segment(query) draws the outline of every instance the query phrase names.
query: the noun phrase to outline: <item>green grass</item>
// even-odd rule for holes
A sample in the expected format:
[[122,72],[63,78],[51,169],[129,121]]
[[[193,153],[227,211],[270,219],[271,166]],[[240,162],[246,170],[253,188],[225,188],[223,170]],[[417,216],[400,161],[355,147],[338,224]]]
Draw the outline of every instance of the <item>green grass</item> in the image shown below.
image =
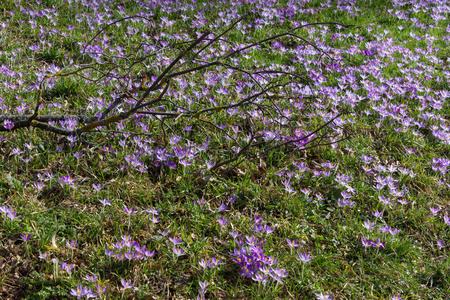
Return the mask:
[[[348,84],[339,96],[342,101],[349,91],[364,97],[355,108],[341,101],[337,106],[350,112],[354,123],[343,124],[350,137],[335,147],[328,145],[296,152],[288,146],[272,151],[260,159],[261,146],[253,155],[212,172],[208,171],[199,179],[196,170],[205,169],[205,162],[214,156],[216,161],[230,159],[235,142],[207,123],[237,125],[243,132],[236,134],[239,141],[244,138],[251,124],[240,116],[223,111],[195,118],[167,119],[163,125],[155,119],[139,116],[131,117],[122,128],[116,124],[85,136],[96,148],[70,142],[65,138],[33,128],[1,133],[6,139],[0,143],[0,206],[13,208],[21,218],[10,220],[5,212],[0,215],[0,279],[0,298],[33,299],[66,299],[79,283],[95,290],[95,284],[84,280],[85,275],[96,274],[100,285],[110,287],[101,297],[107,299],[196,299],[201,282],[208,282],[206,299],[315,299],[318,292],[329,294],[335,299],[388,299],[397,294],[404,299],[445,299],[450,292],[448,250],[449,230],[441,218],[448,213],[448,186],[438,180],[449,178],[432,169],[432,158],[449,158],[449,146],[433,136],[433,126],[443,125],[437,118],[423,119],[422,114],[429,111],[448,121],[448,106],[445,99],[441,109],[417,109],[422,105],[419,98],[391,90],[392,98],[384,109],[393,112],[400,103],[407,116],[424,123],[424,129],[413,124],[404,132],[398,131],[400,124],[390,115],[382,120],[374,108],[383,104],[370,99],[371,90],[363,86],[362,71],[324,70],[333,61],[326,59],[306,65],[307,60],[319,61],[317,53],[304,53],[302,61],[293,62],[294,50],[307,45],[290,37],[278,39],[287,50],[285,54],[273,48],[273,42],[239,57],[242,68],[249,70],[274,64],[292,66],[307,79],[301,83],[314,85],[318,72],[325,73],[323,87],[339,87],[340,82],[354,76],[359,90]],[[33,4],[23,1],[23,8],[44,14],[33,18],[12,1],[5,1],[0,23],[9,24],[1,30],[0,63],[3,67],[0,74],[2,114],[17,114],[16,106],[26,103],[31,114],[36,102],[36,92],[27,89],[53,65],[71,72],[70,61],[94,65],[96,59],[82,54],[83,46],[107,23],[98,24],[99,13],[109,6],[109,15],[117,18],[142,12],[149,13],[150,25],[138,19],[125,21],[106,30],[93,44],[106,37],[110,48],[103,50],[109,57],[95,67],[54,81],[47,80],[40,114],[94,115],[101,111],[93,98],[111,99],[110,94],[121,89],[112,82],[89,82],[85,78],[113,70],[122,76],[128,73],[127,65],[141,42],[160,47],[162,42],[180,42],[176,35],[196,39],[197,33],[209,29],[217,34],[226,28],[221,12],[248,14],[242,24],[225,35],[228,45],[242,44],[287,31],[296,22],[338,22],[356,27],[318,26],[297,30],[298,35],[343,52],[335,55],[342,67],[379,68],[383,82],[371,75],[366,80],[375,83],[374,90],[411,75],[416,83],[437,91],[450,88],[444,73],[449,65],[431,62],[423,53],[434,47],[432,55],[444,61],[449,54],[445,20],[426,31],[393,16],[388,10],[413,10],[412,6],[396,7],[389,1],[358,1],[359,12],[354,16],[337,8],[337,1],[322,9],[323,1],[309,1],[296,9],[321,9],[317,14],[299,14],[284,22],[258,9],[256,4],[235,5],[217,2],[218,7],[211,7],[204,1],[197,1],[195,9],[168,11],[178,7],[168,3],[149,10],[130,0],[90,7],[93,3],[42,0]],[[277,258],[276,266],[289,272],[282,284],[270,279],[263,284],[244,277],[230,254],[238,245],[230,235],[230,230],[264,241],[264,254]],[[223,105],[239,99],[233,89],[245,78],[237,72],[224,82],[231,95],[219,95],[215,90],[223,84],[220,79],[209,95],[201,98],[193,97],[211,74],[223,75],[225,69],[211,68],[208,72],[184,75],[178,78],[192,84],[180,90],[178,81],[172,80],[170,102],[162,103],[168,112],[184,106],[196,109],[211,105],[208,96]],[[143,173],[132,166],[132,156],[139,152],[146,138],[151,149],[170,148],[169,138],[173,135],[183,137],[182,145],[187,146],[186,139],[199,145],[209,136],[209,150],[198,153],[193,165],[175,169],[154,165],[155,157],[141,151],[139,158],[146,169]],[[380,203],[374,180],[377,176],[363,170],[362,154],[374,157],[371,167],[396,165],[414,171],[415,177],[385,171],[377,175],[396,178],[398,190],[407,190],[407,204],[403,205],[384,188],[381,194],[392,198],[393,204],[386,206]],[[308,99],[303,110],[293,110],[293,118],[308,131],[324,123],[323,115],[336,107],[331,96],[321,93],[321,109]],[[120,261],[104,253],[126,235],[155,254],[149,259]],[[175,57],[187,44],[147,57],[141,52],[142,64],[135,65],[128,76],[158,75],[164,68],[162,60]],[[329,176],[315,176],[308,170],[289,181],[297,193],[289,194],[283,184],[288,175],[279,176],[279,172],[298,171],[293,162],[304,162],[310,169],[324,171],[323,162],[335,164]],[[157,231],[170,230],[170,237],[182,238],[185,255],[175,257],[172,243]],[[353,207],[340,207],[341,191],[354,188]],[[274,231],[270,234],[253,232],[256,215]],[[382,53],[368,57],[360,52],[368,49],[367,41],[381,45]],[[253,126],[259,130],[293,130],[255,120]],[[386,242],[385,248],[361,247],[362,238]],[[434,24],[429,12],[410,12],[419,22]],[[57,177],[45,181],[45,187],[37,190],[38,176],[50,171]],[[214,257],[223,261],[217,268],[202,268],[199,263]],[[66,174],[76,178],[76,188],[61,184],[58,179]],[[208,23],[197,28],[189,25],[202,11]],[[244,27],[257,19],[274,22],[262,28]],[[160,209],[158,224],[150,221],[149,207]],[[298,253],[308,253],[314,258],[304,265],[296,259]],[[401,230],[396,236],[378,231],[382,225]],[[218,214],[217,209],[234,195],[237,202],[227,204],[228,209]],[[291,249],[286,242],[286,238],[301,241],[301,246]],[[119,143],[125,136],[114,131],[132,132],[125,146]],[[130,280],[135,286],[124,291],[120,279]],[[62,262],[75,265],[72,271],[58,270]],[[137,209],[138,213],[128,216],[123,210],[124,206]],[[287,101],[276,100],[281,109],[293,108]],[[273,12],[278,13],[289,4],[280,1]],[[127,59],[117,57],[116,47],[122,47]],[[371,231],[362,226],[367,220],[377,225]],[[346,186],[337,180],[341,175],[350,176]],[[442,208],[436,217],[429,211],[432,206]],[[162,17],[176,22],[163,28]],[[204,53],[222,52],[219,44]],[[383,217],[377,218],[371,213],[376,210],[384,211]],[[229,221],[223,228],[216,220],[221,217]],[[77,240],[78,245],[72,250],[65,243]],[[422,37],[429,33],[428,39],[415,40],[409,33]],[[20,234],[31,234],[31,239],[24,243]],[[403,51],[387,52],[396,45],[403,47]],[[105,184],[104,188],[97,192],[92,184]],[[405,148],[414,148],[418,153],[408,155]],[[24,80],[16,88],[9,88],[5,83],[13,84]],[[111,205],[103,206],[100,199],[111,200]],[[418,60],[407,58],[409,53],[420,56]],[[31,142],[36,148],[28,150],[24,144]],[[78,160],[73,154],[78,151],[85,155]],[[35,51],[28,48],[38,43],[41,49]],[[437,240],[442,240],[445,246],[439,250]],[[192,131],[183,131],[188,124],[194,126]],[[311,189],[308,198],[301,189]],[[243,112],[256,108],[250,106],[239,110]],[[38,257],[44,252],[48,254],[46,260]],[[104,146],[111,146],[114,151],[104,151]],[[14,154],[14,147],[25,153]],[[126,33],[130,30],[139,30],[138,34]],[[252,90],[246,85],[242,94]],[[344,52],[355,47],[355,53]],[[230,126],[225,132],[234,134]],[[436,71],[425,70],[432,65]],[[205,204],[196,203],[203,197]]]

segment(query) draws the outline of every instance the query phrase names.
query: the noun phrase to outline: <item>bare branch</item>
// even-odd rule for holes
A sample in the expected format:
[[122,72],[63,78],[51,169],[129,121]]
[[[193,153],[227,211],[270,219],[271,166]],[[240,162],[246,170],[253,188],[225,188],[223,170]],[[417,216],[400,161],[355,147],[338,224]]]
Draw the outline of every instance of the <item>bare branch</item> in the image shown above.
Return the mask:
[[[235,21],[226,29],[213,38],[208,38],[210,31],[204,32],[196,39],[180,43],[172,43],[145,56],[142,42],[133,53],[120,56],[98,53],[101,57],[96,63],[77,66],[76,70],[70,70],[70,66],[56,73],[47,75],[40,81],[34,109],[30,115],[8,115],[0,116],[0,121],[9,120],[14,123],[12,130],[31,127],[66,136],[76,135],[84,144],[91,144],[83,140],[84,134],[105,132],[118,133],[122,131],[98,130],[100,127],[119,122],[137,114],[144,115],[149,119],[160,123],[160,128],[156,128],[166,144],[166,129],[173,131],[177,128],[178,122],[195,121],[205,132],[217,132],[217,128],[240,149],[235,151],[232,157],[216,164],[211,170],[216,170],[222,166],[238,160],[243,157],[255,157],[255,152],[262,150],[261,155],[265,155],[281,147],[297,143],[295,150],[303,150],[322,145],[333,144],[323,142],[328,136],[325,129],[344,113],[339,113],[326,123],[307,131],[304,136],[292,135],[298,128],[295,120],[284,116],[286,109],[290,115],[289,102],[299,97],[295,89],[300,89],[310,85],[312,80],[296,68],[275,69],[266,65],[262,67],[242,67],[234,65],[231,59],[244,53],[248,50],[283,37],[297,39],[316,49],[321,60],[323,55],[330,56],[311,42],[298,35],[295,31],[305,27],[319,25],[333,25],[348,26],[332,22],[305,24],[230,51],[212,58],[198,59],[200,55],[219,41],[225,41],[224,37],[244,19],[245,15]],[[53,115],[38,115],[46,80],[55,77],[68,77],[68,75],[95,83],[114,84],[119,91],[117,97],[99,112],[100,116]],[[187,103],[180,100],[176,92],[169,89],[172,83],[179,79],[197,80],[197,76],[212,67],[231,73],[234,81],[241,82],[240,89],[235,92],[239,95],[233,100],[221,96],[219,100],[199,96],[200,101]],[[237,118],[231,117],[230,122],[245,120],[244,128],[231,136],[223,127],[216,125],[211,117],[218,114],[231,116],[237,114]],[[165,54],[176,49],[181,44],[185,50],[170,55],[174,59],[169,63],[158,64],[154,67],[146,65],[146,60],[160,52]],[[110,23],[97,32],[82,48],[82,55],[86,54],[87,47],[103,32],[113,25],[126,20],[135,18],[150,19],[140,16],[129,16]],[[50,121],[61,121],[75,118],[82,126],[73,130],[57,127]],[[284,138],[282,140],[268,137],[265,130],[276,131],[276,135]],[[136,72],[142,68],[147,76],[144,81]],[[255,114],[262,121],[248,124]],[[123,104],[121,112],[108,116]],[[243,139],[246,143],[240,142],[239,132],[246,134]],[[147,86],[150,71],[153,81]],[[6,127],[0,125],[0,131],[9,131]],[[300,99],[312,99],[317,98],[313,95]],[[164,111],[157,110],[163,103]]]

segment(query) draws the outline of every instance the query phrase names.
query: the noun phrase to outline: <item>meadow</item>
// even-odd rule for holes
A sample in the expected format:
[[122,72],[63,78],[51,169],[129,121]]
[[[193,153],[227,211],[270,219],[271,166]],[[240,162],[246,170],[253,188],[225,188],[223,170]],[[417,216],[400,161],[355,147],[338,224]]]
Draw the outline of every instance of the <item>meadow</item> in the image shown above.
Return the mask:
[[0,14],[0,299],[64,299],[68,298],[137,299],[448,299],[450,292],[449,237],[450,99],[450,1],[441,0],[325,0],[226,0],[218,1],[140,0],[2,0]]

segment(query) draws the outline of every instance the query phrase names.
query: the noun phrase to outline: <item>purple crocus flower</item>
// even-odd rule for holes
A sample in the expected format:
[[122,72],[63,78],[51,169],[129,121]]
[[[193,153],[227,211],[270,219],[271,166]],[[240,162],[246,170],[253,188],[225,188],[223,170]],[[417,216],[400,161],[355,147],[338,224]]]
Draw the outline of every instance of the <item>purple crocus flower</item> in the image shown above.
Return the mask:
[[67,241],[66,244],[67,247],[72,249],[76,247],[78,243],[77,244],[77,240],[73,241],[75,240],[70,240],[72,241]]
[[444,244],[442,240],[438,240],[437,243],[437,244],[439,248],[440,251],[443,247],[444,249]]
[[75,266],[74,264],[67,264],[66,262],[62,262],[60,266],[61,271],[62,270],[65,270],[69,272],[73,270]]
[[220,218],[216,221],[218,222],[220,226],[225,226],[227,224],[228,220],[224,218]]
[[363,237],[361,241],[362,242],[362,246],[366,248],[369,247],[371,247],[373,242],[373,241],[367,239]]
[[31,235],[29,234],[24,234],[20,235],[21,239],[26,242],[27,241],[31,238]]
[[153,215],[151,218],[150,216],[150,220],[153,221],[151,222],[155,224],[160,222],[160,220],[155,216],[157,215]]
[[130,216],[133,214],[137,214],[137,210],[135,208],[131,208],[131,209],[127,206],[123,206],[123,211]]
[[131,281],[123,279],[121,279],[121,283],[124,288],[125,289],[130,288],[135,286],[131,283]]
[[156,209],[152,207],[151,206],[148,210],[144,210],[147,212],[152,214],[153,215],[159,215],[159,211],[161,210],[157,209]]
[[209,261],[204,259],[202,259],[199,261],[199,265],[204,268],[208,267]]
[[303,254],[298,254],[299,257],[296,259],[304,263],[308,262],[312,260],[312,258],[309,254],[305,253],[301,253]]
[[377,240],[373,242],[372,241],[372,246],[378,248],[383,247],[381,248],[385,248],[385,246],[386,242],[381,242],[379,237],[378,239],[377,237]]
[[264,232],[265,230],[266,234],[270,234],[274,232],[274,229],[267,225],[264,226]]
[[367,220],[363,223],[363,227],[369,230],[373,229],[375,227],[375,223],[373,222],[371,222]]
[[216,163],[211,159],[208,161],[206,161],[206,165],[208,171],[209,170],[214,167]]
[[241,236],[241,234],[238,234],[240,233],[234,231],[230,231],[230,233],[229,234],[235,239]]
[[383,216],[383,212],[381,211],[375,210],[377,211],[372,212],[372,214],[376,217],[381,218]]
[[438,214],[441,209],[438,207],[430,207],[430,210],[431,212],[434,216]]
[[77,179],[72,178],[70,175],[68,175],[60,177],[59,182],[60,180],[60,183],[64,185],[65,184],[70,184],[74,183]]
[[203,199],[205,198],[200,198],[202,199],[198,199],[197,202],[198,204],[203,205],[207,202]]
[[33,184],[36,188],[38,191],[42,190],[45,186],[43,182],[38,182]]
[[20,218],[19,214],[18,216],[17,213],[17,212],[13,210],[9,210],[11,211],[7,212],[7,217],[11,219],[12,220],[17,219],[15,218]]
[[163,236],[166,236],[171,233],[166,229],[162,231],[160,230],[158,230],[158,233]]
[[105,255],[110,256],[110,257],[115,255],[115,251],[114,251],[110,249],[105,249]]
[[99,278],[95,275],[90,275],[86,274],[83,278],[85,280],[89,282],[96,282],[98,279]]
[[98,184],[92,184],[93,188],[97,191],[99,191],[104,188],[105,185],[103,184],[104,185]]
[[219,266],[220,265],[226,264],[224,263],[223,263],[221,259],[218,259],[214,257],[213,258],[212,256],[210,261],[209,259],[207,265],[211,268],[215,268]]
[[33,45],[29,46],[29,49],[33,51],[37,51],[41,48],[40,47],[37,43],[37,45]]
[[450,217],[449,217],[446,215],[444,215],[443,219],[445,224],[448,226],[450,226]]
[[107,205],[111,206],[111,200],[103,199],[99,199],[99,203],[100,202],[104,205],[102,206],[107,206]]
[[79,151],[72,153],[73,156],[78,160],[80,160],[83,156],[84,158],[84,154],[81,152],[77,152]]
[[26,158],[22,158],[20,159],[26,163],[28,163],[32,160],[31,159],[30,157],[24,157]]
[[156,251],[152,251],[146,250],[143,252],[146,257],[153,257],[156,253]]
[[169,240],[175,245],[180,244],[184,241],[180,238],[179,239],[177,238],[170,238],[169,236]]
[[271,273],[269,274],[272,278],[280,283],[282,283],[281,278],[287,277],[288,276],[288,272],[284,269],[280,269],[279,267],[275,268],[271,268]]
[[97,292],[98,294],[102,294],[106,292],[108,289],[107,285],[106,287],[101,287],[100,285],[96,284]]
[[217,213],[219,213],[228,209],[228,207],[222,202],[219,208],[218,209]]
[[237,197],[235,195],[231,195],[233,196],[228,197],[227,202],[229,203],[233,203],[237,201]]
[[186,254],[186,253],[183,248],[178,248],[174,247],[173,250],[174,254],[178,256],[182,256],[182,255]]
[[268,276],[265,276],[265,275],[261,273],[257,273],[256,275],[252,277],[252,280],[259,282],[265,282],[267,280]]
[[22,151],[18,148],[13,148],[12,153],[14,155],[16,155],[24,153],[24,151]]
[[286,241],[288,245],[288,246],[292,248],[297,247],[301,245],[302,245],[301,241],[300,243],[297,243],[297,239],[295,239],[292,241],[287,238],[286,237]]
[[89,289],[88,290],[86,296],[87,299],[92,298],[97,298],[97,294],[91,291],[93,290]]
[[328,294],[326,294],[322,292],[320,293],[315,293],[316,296],[318,300],[330,300],[333,298]]
[[8,120],[4,120],[4,124],[3,126],[6,130],[10,130],[14,127],[14,123],[12,121]]
[[204,294],[206,293],[206,289],[209,284],[209,283],[205,281],[206,282],[203,282],[199,281],[200,291],[199,289],[199,294],[205,295]]
[[73,296],[81,298],[82,297],[86,296],[88,293],[88,289],[87,287],[83,287],[81,284],[76,287],[78,288],[72,289],[71,288],[70,294]]

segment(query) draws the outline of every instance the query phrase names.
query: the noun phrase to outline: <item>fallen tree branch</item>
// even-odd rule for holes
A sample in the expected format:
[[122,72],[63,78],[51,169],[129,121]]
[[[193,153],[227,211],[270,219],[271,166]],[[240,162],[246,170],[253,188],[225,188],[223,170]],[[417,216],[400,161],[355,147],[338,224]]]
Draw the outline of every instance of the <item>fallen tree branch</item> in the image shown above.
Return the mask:
[[[149,124],[153,120],[160,122],[159,132],[162,136],[162,142],[165,149],[167,145],[167,135],[165,127],[175,132],[179,122],[205,123],[211,126],[201,126],[204,131],[220,130],[233,146],[240,147],[231,155],[227,154],[210,170],[215,170],[242,157],[254,157],[253,149],[261,155],[266,155],[284,146],[293,145],[295,150],[303,150],[320,145],[327,145],[321,141],[328,136],[323,131],[332,130],[330,124],[344,113],[338,113],[330,120],[314,128],[305,129],[303,136],[293,134],[299,125],[294,118],[283,116],[286,110],[292,102],[315,99],[315,95],[301,96],[292,91],[308,87],[313,80],[308,78],[306,72],[301,72],[295,68],[279,69],[266,66],[248,68],[235,65],[234,59],[251,49],[286,36],[300,41],[313,49],[321,55],[329,55],[315,45],[294,32],[305,27],[317,25],[333,25],[348,26],[332,22],[307,24],[293,28],[285,32],[245,45],[205,58],[200,57],[218,42],[226,41],[224,36],[239,24],[246,16],[240,17],[226,29],[213,37],[209,38],[210,31],[203,32],[187,42],[172,43],[143,56],[139,56],[144,44],[142,42],[134,54],[123,56],[89,52],[84,51],[106,29],[119,22],[134,18],[147,18],[139,16],[129,16],[108,24],[83,46],[81,55],[102,55],[102,62],[70,66],[43,76],[40,81],[33,113],[25,115],[0,115],[0,131],[6,132],[31,127],[63,136],[77,136],[79,141],[88,145],[93,145],[82,137],[85,133],[125,132],[121,130],[97,130],[101,127],[109,126],[135,116],[135,120],[145,119]],[[42,95],[45,90],[47,81],[73,76],[97,84],[114,84],[119,93],[94,116],[76,115],[38,115],[42,102]],[[176,89],[170,89],[175,83],[186,79],[195,85],[200,77],[214,68],[233,74],[233,82],[239,83],[239,79],[249,81],[237,89],[238,96],[232,95],[228,96],[228,90],[216,99],[209,98],[211,104],[204,98],[187,104],[179,99],[185,97],[185,90],[177,94]],[[157,53],[171,52],[173,59],[159,67],[148,67],[144,64],[149,58],[158,57]],[[212,116],[224,116],[229,118],[230,125],[224,127],[211,121]],[[54,122],[70,121],[79,123],[72,129],[58,127]],[[149,74],[144,81],[139,79],[138,73],[133,68],[144,67],[144,73]],[[251,126],[231,125],[242,119],[253,120]],[[136,132],[126,132],[131,135],[140,135]],[[186,47],[176,51],[174,47]],[[243,131],[245,138],[239,135]],[[242,144],[241,139],[247,142]]]

